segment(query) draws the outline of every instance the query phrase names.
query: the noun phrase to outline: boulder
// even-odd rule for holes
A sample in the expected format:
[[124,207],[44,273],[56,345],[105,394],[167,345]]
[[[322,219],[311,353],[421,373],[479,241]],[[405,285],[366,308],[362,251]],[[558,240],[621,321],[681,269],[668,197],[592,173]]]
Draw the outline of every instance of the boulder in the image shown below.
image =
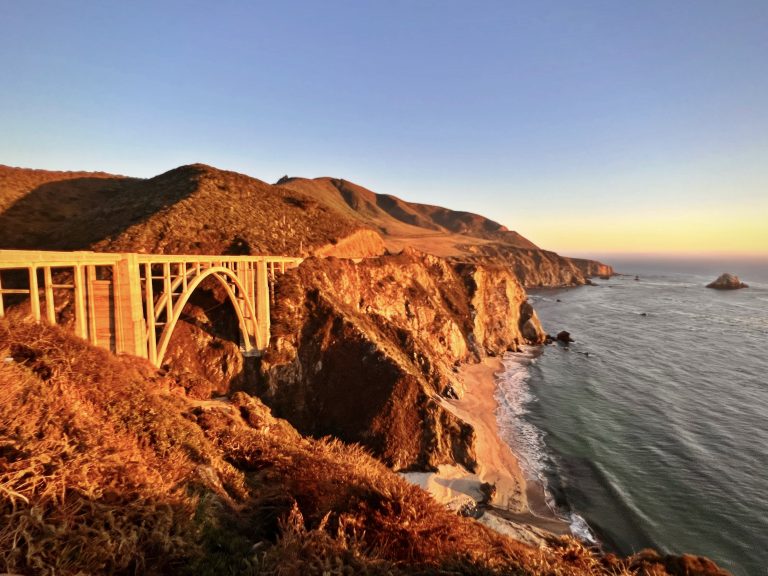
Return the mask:
[[524,339],[531,343],[542,343],[546,341],[546,335],[542,327],[539,319],[531,304],[527,300],[520,305],[520,318],[519,320],[520,332]]
[[556,339],[558,341],[567,344],[574,341],[570,338],[570,333],[566,331],[562,331],[557,334]]
[[708,288],[727,290],[734,289],[746,288],[749,286],[741,281],[735,274],[723,273],[717,279],[706,286]]

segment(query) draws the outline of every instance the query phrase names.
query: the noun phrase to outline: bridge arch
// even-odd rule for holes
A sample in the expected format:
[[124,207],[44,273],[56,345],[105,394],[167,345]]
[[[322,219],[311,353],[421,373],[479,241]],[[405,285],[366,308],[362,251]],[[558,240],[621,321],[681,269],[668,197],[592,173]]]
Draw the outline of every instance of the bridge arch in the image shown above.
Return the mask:
[[[171,337],[185,306],[197,287],[205,280],[210,277],[215,278],[224,289],[236,313],[246,351],[253,349],[249,332],[247,320],[254,322],[253,332],[257,341],[255,346],[261,350],[267,344],[258,341],[259,337],[259,331],[256,326],[257,320],[254,307],[238,276],[231,269],[221,266],[214,266],[204,270],[187,284],[187,288],[181,295],[179,299],[174,303],[171,318],[167,318],[157,346],[157,356],[156,365],[161,365]],[[238,298],[230,282],[240,293],[242,299]],[[149,338],[156,337],[150,333]]]

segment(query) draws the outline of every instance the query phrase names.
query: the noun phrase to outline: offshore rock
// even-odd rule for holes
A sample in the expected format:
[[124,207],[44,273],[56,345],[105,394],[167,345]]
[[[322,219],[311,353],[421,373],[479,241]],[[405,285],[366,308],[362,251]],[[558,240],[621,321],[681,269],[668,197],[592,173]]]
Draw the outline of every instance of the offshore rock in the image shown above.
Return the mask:
[[727,290],[746,288],[749,286],[741,281],[736,274],[724,273],[717,278],[717,279],[706,286],[708,288]]
[[567,344],[575,341],[570,337],[570,333],[566,331],[562,331],[557,334],[556,339],[558,341]]

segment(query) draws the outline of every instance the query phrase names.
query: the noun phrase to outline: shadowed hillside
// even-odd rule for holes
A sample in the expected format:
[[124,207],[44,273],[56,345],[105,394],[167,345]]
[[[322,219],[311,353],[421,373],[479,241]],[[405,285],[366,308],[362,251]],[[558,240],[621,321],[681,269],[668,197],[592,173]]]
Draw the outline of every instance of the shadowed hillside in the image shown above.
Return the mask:
[[137,251],[163,253],[270,253],[297,254],[340,241],[361,227],[307,196],[267,184],[258,179],[197,164],[178,168],[147,180],[132,179],[101,174],[47,172],[1,167],[0,175],[0,247],[32,249],[94,249],[98,251]]
[[[155,211],[158,207],[152,205],[151,197],[140,197],[135,190],[142,181],[103,173],[75,172],[52,172],[40,170],[27,170],[0,166],[0,246],[4,248],[29,249],[56,249],[67,250],[82,249],[103,238],[119,232],[128,225]],[[129,205],[125,200],[135,198]]]

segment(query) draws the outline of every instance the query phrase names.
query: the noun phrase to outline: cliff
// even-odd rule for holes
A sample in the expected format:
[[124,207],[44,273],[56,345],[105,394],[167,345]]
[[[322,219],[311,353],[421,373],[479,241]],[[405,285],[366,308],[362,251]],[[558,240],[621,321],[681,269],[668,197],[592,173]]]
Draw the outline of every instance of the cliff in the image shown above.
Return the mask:
[[467,256],[455,256],[453,259],[483,262],[489,261],[509,266],[525,288],[540,287],[576,286],[587,284],[590,278],[596,276],[610,276],[614,274],[612,267],[597,261],[565,257],[546,250],[514,247],[503,243],[489,243],[484,245],[466,246]]
[[356,263],[343,259],[309,260],[280,279],[273,316],[273,339],[261,363],[263,381],[258,393],[281,416],[289,420],[300,432],[317,436],[329,435],[364,445],[395,469],[432,469],[441,463],[458,463],[471,470],[475,467],[472,429],[442,407],[438,395],[462,393],[454,368],[461,362],[475,362],[487,354],[497,355],[526,343],[539,343],[545,337],[519,283],[506,268],[475,265],[453,265],[436,257],[408,250],[398,255],[369,259]]
[[613,267],[593,260],[578,258],[570,258],[571,262],[581,271],[584,276],[589,277],[599,277],[604,278],[612,276],[615,274]]

